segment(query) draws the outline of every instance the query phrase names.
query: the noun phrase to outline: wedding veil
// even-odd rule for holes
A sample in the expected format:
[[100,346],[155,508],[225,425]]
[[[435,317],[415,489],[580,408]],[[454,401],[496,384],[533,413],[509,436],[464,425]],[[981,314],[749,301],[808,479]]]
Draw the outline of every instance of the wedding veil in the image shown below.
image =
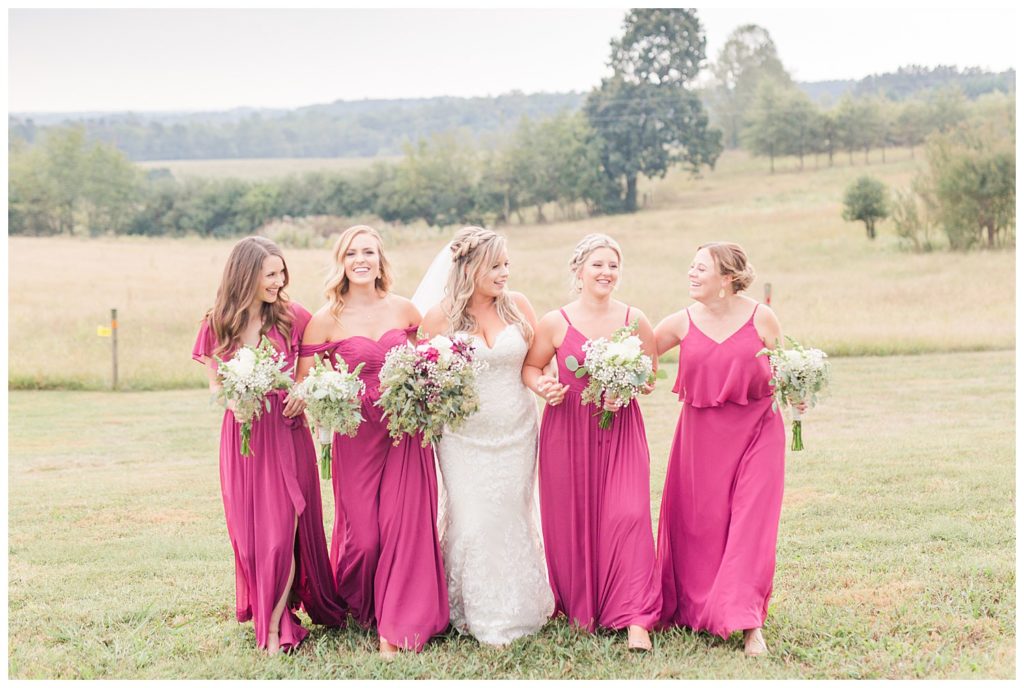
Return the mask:
[[447,242],[438,253],[424,275],[414,293],[411,300],[421,315],[425,315],[430,308],[440,303],[445,295],[445,289],[452,262],[451,257],[450,242]]

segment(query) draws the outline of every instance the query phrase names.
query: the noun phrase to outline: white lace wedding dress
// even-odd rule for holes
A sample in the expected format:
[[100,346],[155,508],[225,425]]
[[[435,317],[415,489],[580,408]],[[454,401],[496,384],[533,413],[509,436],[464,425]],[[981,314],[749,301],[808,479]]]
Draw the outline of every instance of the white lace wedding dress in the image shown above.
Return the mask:
[[521,381],[521,368],[528,347],[518,327],[511,324],[499,333],[491,349],[481,337],[475,337],[477,355],[489,365],[478,377],[480,407],[457,432],[445,431],[437,450],[443,485],[439,528],[449,593],[452,625],[460,631],[471,634],[484,644],[503,644],[541,629],[554,610],[538,526],[538,511],[535,493],[538,414],[533,396]]

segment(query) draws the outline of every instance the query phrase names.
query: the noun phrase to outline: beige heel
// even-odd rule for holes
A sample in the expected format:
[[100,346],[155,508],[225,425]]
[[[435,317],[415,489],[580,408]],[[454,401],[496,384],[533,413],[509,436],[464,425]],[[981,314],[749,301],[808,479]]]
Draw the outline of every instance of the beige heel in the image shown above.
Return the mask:
[[646,652],[652,650],[652,645],[648,631],[641,626],[631,625],[628,629],[628,637],[627,646],[629,650],[633,651]]
[[379,654],[382,659],[391,660],[398,656],[399,652],[399,648],[388,641],[382,636],[379,637]]
[[744,654],[749,657],[756,657],[768,654],[768,649],[762,633],[761,628],[756,629],[748,629],[744,631]]

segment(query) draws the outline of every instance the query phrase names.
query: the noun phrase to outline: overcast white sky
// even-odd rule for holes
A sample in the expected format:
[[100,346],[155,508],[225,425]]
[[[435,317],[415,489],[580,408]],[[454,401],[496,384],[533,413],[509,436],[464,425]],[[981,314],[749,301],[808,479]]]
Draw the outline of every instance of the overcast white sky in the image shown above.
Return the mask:
[[[607,73],[608,41],[619,34],[625,9],[517,10],[456,9],[448,10],[326,10],[10,10],[8,16],[8,110],[14,112],[213,110],[242,106],[288,108],[343,99],[495,95],[517,89],[525,92],[589,90]],[[787,68],[797,80],[855,79],[910,64],[976,66],[998,71],[1016,66],[1016,16],[1011,9],[738,9],[697,9],[708,38],[708,59],[713,59],[731,31],[743,23],[756,23],[768,29]]]

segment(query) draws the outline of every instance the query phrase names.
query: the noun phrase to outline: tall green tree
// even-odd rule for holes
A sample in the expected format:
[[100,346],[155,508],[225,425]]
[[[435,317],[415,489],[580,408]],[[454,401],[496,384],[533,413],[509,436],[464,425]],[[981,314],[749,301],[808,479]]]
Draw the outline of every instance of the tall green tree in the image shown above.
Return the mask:
[[749,114],[747,126],[744,130],[743,141],[746,148],[756,156],[765,156],[769,158],[770,172],[774,174],[774,162],[776,158],[789,152],[793,135],[793,125],[789,111],[790,95],[784,87],[772,80],[765,80],[760,83],[753,106]]
[[865,126],[860,100],[847,95],[841,99],[834,112],[837,140],[841,148],[845,149],[849,156],[849,161],[852,166],[854,152],[865,147],[870,139],[870,133]]
[[928,171],[919,187],[925,190],[926,198],[954,249],[967,249],[978,243],[990,248],[1013,242],[1015,229],[1015,187],[1015,141],[1004,129],[984,123],[974,127],[965,127],[931,137],[927,147]]
[[819,145],[819,141],[822,135],[820,118],[816,108],[807,95],[799,89],[790,87],[786,91],[783,103],[785,112],[789,122],[786,132],[785,150],[788,154],[796,156],[799,161],[799,169],[804,170],[804,156],[813,153]]
[[622,38],[612,40],[611,66],[615,73],[588,95],[584,107],[588,122],[596,134],[601,167],[606,177],[607,194],[602,205],[602,210],[634,212],[637,207],[637,181],[640,174],[650,177],[663,177],[672,165],[681,164],[696,173],[704,165],[713,166],[722,149],[721,132],[708,128],[708,119],[698,96],[689,86],[698,73],[705,56],[705,38],[695,11],[683,9],[635,9],[629,11],[624,21]]
[[711,67],[713,82],[708,93],[711,123],[723,130],[725,146],[732,148],[740,146],[742,134],[748,123],[748,116],[755,100],[758,87],[762,80],[769,79],[787,86],[793,82],[778,56],[775,44],[767,30],[755,24],[748,24],[736,28],[729,36]]
[[927,107],[923,101],[915,98],[905,101],[897,106],[897,110],[893,124],[893,132],[895,141],[900,145],[910,147],[911,157],[915,157],[915,149],[923,143],[928,130],[928,114]]

